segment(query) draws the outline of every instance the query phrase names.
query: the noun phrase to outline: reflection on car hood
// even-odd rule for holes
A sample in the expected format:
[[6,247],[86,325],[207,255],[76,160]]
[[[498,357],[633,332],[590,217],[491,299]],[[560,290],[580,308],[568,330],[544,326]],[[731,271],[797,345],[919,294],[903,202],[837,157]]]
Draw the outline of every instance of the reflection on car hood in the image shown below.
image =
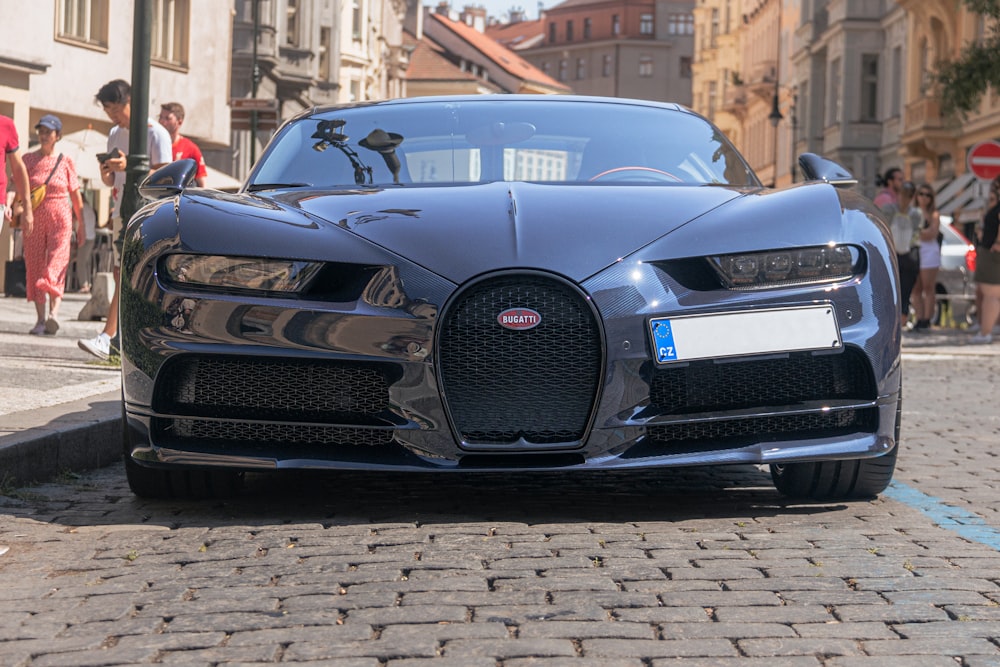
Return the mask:
[[518,182],[452,187],[409,188],[318,194],[315,190],[286,192],[277,197],[281,202],[338,225],[458,283],[485,271],[511,267],[542,267],[580,281],[699,216],[740,195],[738,191],[720,187],[654,186],[567,186],[522,183]]

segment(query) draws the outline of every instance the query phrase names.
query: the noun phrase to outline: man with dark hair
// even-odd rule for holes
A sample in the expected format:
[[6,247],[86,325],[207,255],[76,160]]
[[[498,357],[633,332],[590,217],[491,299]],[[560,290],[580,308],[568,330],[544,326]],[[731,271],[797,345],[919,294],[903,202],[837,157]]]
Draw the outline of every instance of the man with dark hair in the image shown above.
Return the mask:
[[884,210],[888,204],[897,204],[900,190],[905,179],[902,169],[895,167],[891,167],[886,171],[881,183],[883,190],[878,193],[874,200],[875,205]]
[[176,102],[169,102],[161,105],[159,122],[168,132],[172,141],[172,151],[174,160],[189,158],[195,160],[198,165],[194,183],[199,187],[205,187],[205,182],[207,175],[207,170],[200,148],[190,139],[181,135],[179,131],[185,118],[185,111],[183,106]]
[[[121,217],[121,206],[126,178],[127,155],[130,141],[131,105],[131,87],[127,81],[116,79],[102,86],[95,97],[111,121],[115,124],[109,134],[107,144],[108,154],[101,157],[100,165],[102,182],[112,188],[112,232],[114,236],[115,265],[114,274],[116,285],[103,331],[92,339],[82,339],[77,342],[80,348],[102,359],[109,359],[112,339],[117,335],[118,324],[119,270],[125,223]],[[171,145],[169,133],[159,124],[148,120],[147,150],[151,169],[159,168],[171,161]]]

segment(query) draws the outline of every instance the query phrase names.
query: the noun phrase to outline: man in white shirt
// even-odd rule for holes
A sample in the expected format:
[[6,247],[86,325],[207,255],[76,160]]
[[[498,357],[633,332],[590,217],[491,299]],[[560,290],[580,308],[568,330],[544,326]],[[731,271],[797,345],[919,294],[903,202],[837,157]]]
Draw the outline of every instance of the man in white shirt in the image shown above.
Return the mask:
[[[107,145],[109,155],[101,160],[101,177],[104,184],[112,188],[112,228],[114,237],[115,259],[114,276],[116,285],[103,332],[91,339],[82,339],[77,342],[80,348],[102,359],[108,359],[111,353],[112,340],[117,335],[118,325],[119,272],[124,226],[121,216],[121,206],[126,178],[126,170],[131,118],[131,88],[128,82],[118,79],[103,85],[96,96],[110,120],[115,123],[109,134]],[[149,120],[148,125],[147,150],[151,170],[171,162],[171,139],[169,134],[159,123]]]

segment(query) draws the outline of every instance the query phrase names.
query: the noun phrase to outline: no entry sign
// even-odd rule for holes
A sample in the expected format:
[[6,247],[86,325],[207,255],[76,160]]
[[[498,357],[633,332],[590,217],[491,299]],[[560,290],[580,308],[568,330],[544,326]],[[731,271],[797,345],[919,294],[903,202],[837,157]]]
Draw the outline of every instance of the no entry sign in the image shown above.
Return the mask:
[[970,151],[967,158],[969,170],[978,178],[984,180],[991,180],[1000,175],[1000,142],[994,141],[987,141],[976,144]]

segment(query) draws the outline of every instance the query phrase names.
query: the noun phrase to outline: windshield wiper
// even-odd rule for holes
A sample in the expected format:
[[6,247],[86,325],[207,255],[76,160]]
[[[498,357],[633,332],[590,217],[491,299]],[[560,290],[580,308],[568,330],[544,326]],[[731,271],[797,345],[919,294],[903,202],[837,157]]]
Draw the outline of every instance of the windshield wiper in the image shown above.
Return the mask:
[[289,183],[256,183],[252,184],[247,187],[247,192],[255,192],[263,190],[289,188],[312,187],[313,184],[301,182],[291,182]]

